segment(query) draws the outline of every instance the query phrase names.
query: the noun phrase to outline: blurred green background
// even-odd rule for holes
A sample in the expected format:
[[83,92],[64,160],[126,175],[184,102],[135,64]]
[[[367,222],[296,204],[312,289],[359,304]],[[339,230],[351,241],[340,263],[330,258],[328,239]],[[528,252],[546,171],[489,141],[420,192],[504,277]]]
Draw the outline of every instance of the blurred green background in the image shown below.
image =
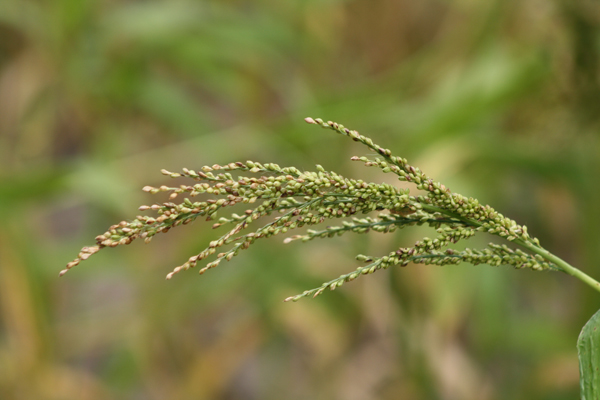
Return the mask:
[[425,234],[420,228],[389,235],[374,234],[283,246],[281,238],[258,243],[238,258],[201,277],[191,270],[166,283],[165,274],[203,248],[214,234],[209,223],[198,222],[156,238],[149,246],[140,243],[99,253],[59,280],[58,272],[111,224],[138,215],[137,206],[159,200],[139,189],[164,183],[160,168],[176,170],[249,159],[313,169],[316,163],[351,177],[381,181],[387,177],[349,161],[349,156],[369,154],[367,149],[330,132],[304,124],[306,115],[336,121],[370,136],[459,193],[476,197],[523,224],[551,251],[595,277],[600,277],[600,5],[592,0],[353,0],[216,0],[212,1],[2,0],[0,4],[0,399],[418,399],[469,400],[578,398],[578,367],[575,345],[580,328],[600,305],[598,294],[568,275],[466,265],[452,267],[416,266],[379,272],[316,299],[285,305],[281,300],[356,267],[356,253],[382,255]]

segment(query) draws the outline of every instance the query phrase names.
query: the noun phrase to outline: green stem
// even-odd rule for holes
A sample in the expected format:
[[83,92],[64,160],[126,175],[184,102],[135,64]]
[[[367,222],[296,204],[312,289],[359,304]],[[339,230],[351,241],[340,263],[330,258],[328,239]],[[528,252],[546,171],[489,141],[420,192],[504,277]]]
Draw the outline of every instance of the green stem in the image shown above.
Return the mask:
[[[512,242],[529,250],[533,253],[538,254],[548,261],[552,262],[564,272],[582,281],[600,293],[600,283],[593,278],[582,271],[574,267],[565,261],[551,253],[543,248],[522,240],[517,239]],[[426,204],[421,204],[424,210],[431,212],[438,212],[458,219],[471,226],[480,226],[483,224],[478,221],[468,219],[447,210]]]
[[600,283],[593,278],[586,274],[582,271],[572,266],[565,261],[546,250],[542,248],[526,242],[519,241],[519,245],[526,248],[532,252],[538,254],[559,267],[564,272],[570,275],[579,279],[600,293]]

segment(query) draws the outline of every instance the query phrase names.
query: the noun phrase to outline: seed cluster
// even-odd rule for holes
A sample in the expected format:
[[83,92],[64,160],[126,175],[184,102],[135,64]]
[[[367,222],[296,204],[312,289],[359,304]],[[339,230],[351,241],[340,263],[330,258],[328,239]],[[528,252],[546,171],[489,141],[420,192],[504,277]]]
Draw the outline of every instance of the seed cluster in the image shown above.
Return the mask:
[[[330,237],[347,233],[390,232],[410,226],[426,224],[436,229],[439,236],[433,239],[424,238],[410,247],[402,248],[378,258],[360,255],[356,258],[368,264],[317,287],[286,299],[295,301],[303,297],[320,295],[327,288],[332,290],[360,276],[394,265],[406,266],[410,263],[449,265],[467,261],[472,264],[509,265],[537,270],[558,269],[539,256],[493,244],[486,249],[457,251],[448,247],[460,240],[469,238],[479,232],[486,232],[520,244],[539,246],[537,239],[530,237],[526,228],[503,216],[489,206],[480,204],[477,200],[454,193],[387,149],[380,147],[370,139],[333,122],[307,118],[306,122],[331,129],[365,145],[376,153],[376,158],[352,157],[352,160],[380,168],[385,173],[393,173],[402,181],[411,182],[426,195],[412,196],[409,191],[384,183],[377,184],[346,178],[317,164],[315,172],[303,172],[294,167],[281,167],[276,164],[249,161],[203,167],[197,171],[185,169],[181,172],[162,170],[162,174],[175,178],[185,177],[193,182],[177,186],[143,187],[150,194],[168,193],[168,202],[140,206],[140,211],[155,211],[153,216],[139,215],[131,221],[124,221],[112,226],[103,234],[96,237],[96,245],[83,248],[76,259],[66,265],[60,276],[103,248],[128,244],[141,237],[147,244],[156,234],[168,232],[171,228],[190,223],[199,217],[214,222],[213,229],[230,226],[227,231],[166,276],[168,280],[181,271],[195,267],[199,262],[215,254],[215,259],[199,270],[201,274],[236,256],[259,239],[286,233],[291,230],[322,223],[329,219],[344,218],[341,226],[331,226],[288,237],[284,243]],[[226,209],[243,205],[248,209],[239,213],[229,212],[227,217],[219,217]],[[266,224],[246,233],[255,221],[273,215]],[[375,211],[381,211],[376,217],[365,215]]]

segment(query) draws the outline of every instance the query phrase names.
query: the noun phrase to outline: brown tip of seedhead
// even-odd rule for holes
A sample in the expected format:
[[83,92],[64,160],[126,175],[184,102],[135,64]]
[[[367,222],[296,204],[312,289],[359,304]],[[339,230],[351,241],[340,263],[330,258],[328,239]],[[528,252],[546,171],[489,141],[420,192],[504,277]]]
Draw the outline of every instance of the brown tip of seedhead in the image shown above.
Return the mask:
[[182,267],[183,266],[179,266],[175,268],[173,268],[175,269],[171,272],[167,274],[166,279],[166,280],[170,280],[174,275],[181,271]]
[[70,262],[66,265],[66,268],[61,271],[60,270],[59,277],[61,277],[65,274],[72,268],[77,265],[78,265],[81,260],[81,259],[78,258]]
[[294,299],[294,296],[290,296],[283,300],[284,302],[288,302]]
[[310,117],[306,117],[304,120],[308,123],[311,124],[315,124],[317,123],[314,119]]

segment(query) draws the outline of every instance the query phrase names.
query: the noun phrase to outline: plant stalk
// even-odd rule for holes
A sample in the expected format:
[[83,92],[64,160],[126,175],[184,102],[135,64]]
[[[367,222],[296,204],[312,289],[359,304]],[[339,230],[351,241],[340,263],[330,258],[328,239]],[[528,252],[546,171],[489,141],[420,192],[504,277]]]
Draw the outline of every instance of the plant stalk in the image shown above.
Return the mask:
[[593,278],[582,271],[572,266],[568,263],[560,258],[551,253],[543,248],[524,242],[518,244],[526,248],[532,252],[538,254],[547,260],[553,263],[559,267],[562,271],[574,277],[579,279],[600,293],[600,283]]
[[[600,282],[558,257],[543,248],[527,242],[518,239],[513,241],[515,243],[527,249],[533,253],[538,254],[548,261],[549,261],[556,265],[562,271],[582,281],[600,293]],[[482,224],[478,221],[470,220],[459,215],[437,207],[421,203],[424,210],[435,212],[439,212],[461,220],[466,223],[473,226],[479,226]]]

